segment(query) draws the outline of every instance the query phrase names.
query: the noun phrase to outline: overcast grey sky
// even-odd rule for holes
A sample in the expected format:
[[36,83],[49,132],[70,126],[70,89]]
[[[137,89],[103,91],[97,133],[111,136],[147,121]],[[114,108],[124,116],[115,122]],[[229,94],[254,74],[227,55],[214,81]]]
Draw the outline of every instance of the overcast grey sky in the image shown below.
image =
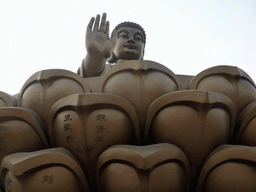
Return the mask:
[[229,65],[236,66],[244,70],[256,81],[256,0],[149,0],[145,1],[135,0],[126,1],[118,0],[24,0],[0,0],[0,61],[1,65],[0,76],[0,90],[10,94],[17,94],[27,79],[37,71],[56,68],[65,69],[76,72],[86,54],[85,45],[85,37],[86,27],[91,17],[106,11],[111,30],[119,23],[125,21],[132,21],[138,23],[146,30],[147,40],[144,59],[154,61],[165,65],[175,73],[180,74],[195,75],[205,69],[218,65]]

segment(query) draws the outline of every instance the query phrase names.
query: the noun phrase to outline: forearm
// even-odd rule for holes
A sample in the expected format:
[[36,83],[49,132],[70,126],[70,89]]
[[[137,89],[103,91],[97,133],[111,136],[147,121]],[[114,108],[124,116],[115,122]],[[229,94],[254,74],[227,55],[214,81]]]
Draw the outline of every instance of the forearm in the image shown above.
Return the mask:
[[82,75],[84,78],[87,77],[91,77],[98,76],[104,71],[106,62],[106,58],[103,57],[99,55],[94,55],[92,58],[92,56],[87,54],[85,58],[82,63],[82,71],[83,69]]

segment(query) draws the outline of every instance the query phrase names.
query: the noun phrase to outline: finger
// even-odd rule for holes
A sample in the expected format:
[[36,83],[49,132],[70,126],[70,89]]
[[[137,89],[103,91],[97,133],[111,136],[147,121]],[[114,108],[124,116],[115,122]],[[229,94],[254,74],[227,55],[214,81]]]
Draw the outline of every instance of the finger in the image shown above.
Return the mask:
[[107,17],[106,13],[103,13],[100,26],[100,31],[103,32],[104,32],[106,24],[106,15]]
[[92,17],[87,27],[87,31],[90,32],[92,31],[92,27],[95,19],[96,18]]
[[99,23],[100,17],[99,13],[96,17],[96,18],[93,31],[98,31]]
[[106,27],[105,32],[108,37],[109,37],[109,24],[110,26],[109,21],[106,22]]

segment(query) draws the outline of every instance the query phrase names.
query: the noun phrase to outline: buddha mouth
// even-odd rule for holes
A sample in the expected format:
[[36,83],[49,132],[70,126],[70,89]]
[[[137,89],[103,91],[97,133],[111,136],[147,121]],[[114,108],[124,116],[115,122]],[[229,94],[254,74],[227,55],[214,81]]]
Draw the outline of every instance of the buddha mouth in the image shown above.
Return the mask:
[[136,46],[132,45],[125,45],[126,48],[131,49],[136,49]]

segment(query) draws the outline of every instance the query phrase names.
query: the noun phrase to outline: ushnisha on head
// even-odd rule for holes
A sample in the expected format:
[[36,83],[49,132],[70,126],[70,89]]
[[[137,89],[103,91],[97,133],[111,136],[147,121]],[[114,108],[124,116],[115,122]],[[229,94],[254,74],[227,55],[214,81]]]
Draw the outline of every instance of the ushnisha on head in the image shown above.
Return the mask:
[[131,22],[122,22],[115,27],[111,35],[111,39],[113,36],[113,32],[116,31],[116,34],[117,38],[114,50],[112,54],[108,61],[109,63],[113,63],[117,61],[118,60],[139,60],[143,59],[144,51],[146,40],[146,35],[144,30],[139,24]]

